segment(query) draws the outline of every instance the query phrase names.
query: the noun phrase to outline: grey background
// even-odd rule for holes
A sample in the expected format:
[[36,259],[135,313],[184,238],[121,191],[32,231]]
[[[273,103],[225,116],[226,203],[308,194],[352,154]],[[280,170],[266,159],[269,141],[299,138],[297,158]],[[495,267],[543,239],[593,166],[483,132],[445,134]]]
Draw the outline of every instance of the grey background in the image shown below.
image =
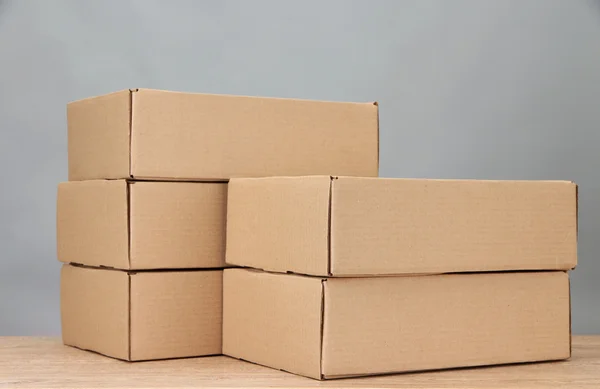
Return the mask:
[[381,153],[381,176],[394,177],[517,179],[567,179],[580,183],[580,265],[572,274],[573,328],[575,333],[600,333],[600,261],[600,2],[592,0],[436,1],[149,1],[12,1],[0,1],[0,335],[59,335],[59,267],[55,253],[55,194],[57,182],[67,179],[67,162],[65,105],[68,101],[131,87],[144,87],[186,91],[335,100],[380,101]]

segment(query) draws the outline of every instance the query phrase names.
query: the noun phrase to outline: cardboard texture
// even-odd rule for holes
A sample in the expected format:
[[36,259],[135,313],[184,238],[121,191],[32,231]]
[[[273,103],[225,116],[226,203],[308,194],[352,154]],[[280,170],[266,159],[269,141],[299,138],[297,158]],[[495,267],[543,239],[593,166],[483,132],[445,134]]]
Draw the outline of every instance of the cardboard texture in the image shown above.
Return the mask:
[[377,176],[379,155],[378,132],[378,106],[373,103],[349,103],[186,93],[141,89],[133,89],[73,102],[67,105],[68,131],[69,180],[110,179],[121,178],[195,180],[224,180],[234,177],[253,177],[287,175],[330,174],[357,176]]
[[241,178],[231,180],[228,189],[227,263],[272,271],[324,276],[342,276],[496,271],[515,270],[566,270],[574,268],[577,262],[577,186],[571,182],[553,181],[497,181],[398,179],[310,176],[304,177]]
[[226,269],[224,273],[223,352],[227,355],[290,372],[318,379],[461,367],[566,359],[570,357],[570,303],[569,280],[566,272],[517,272],[352,278],[325,278],[264,272],[248,269]]
[[88,268],[63,264],[61,275],[61,313],[63,342],[67,345],[97,352],[115,358],[133,361],[221,354],[222,314],[222,270],[186,271],[129,272],[117,270]]
[[227,183],[136,182],[129,182],[125,180],[92,180],[59,183],[57,201],[57,244],[58,258],[61,262],[126,269],[220,268],[225,266],[225,238]]

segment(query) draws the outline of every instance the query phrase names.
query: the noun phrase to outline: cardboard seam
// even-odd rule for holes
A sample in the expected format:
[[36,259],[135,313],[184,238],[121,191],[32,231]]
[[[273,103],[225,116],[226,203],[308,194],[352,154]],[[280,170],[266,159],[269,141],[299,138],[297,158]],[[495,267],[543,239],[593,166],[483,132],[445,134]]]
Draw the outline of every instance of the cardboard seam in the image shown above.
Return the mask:
[[[247,271],[253,273],[265,273],[273,275],[287,275],[303,277],[312,278],[323,279],[329,276],[302,273],[291,271],[281,271],[271,270],[259,267],[242,266],[234,265],[236,266],[231,266],[223,268],[207,268],[207,270],[222,270],[235,269],[239,270],[239,269]],[[195,268],[190,270],[196,270]]]
[[[216,185],[221,184],[221,185],[226,184],[230,181],[228,180],[221,180],[213,179],[215,180],[207,179],[198,179],[176,178],[148,178],[136,176],[135,178],[130,177],[125,179],[126,181],[131,183],[136,182],[162,183],[174,183],[172,184],[182,183],[210,184]],[[114,179],[117,180],[122,180],[120,179]]]
[[324,332],[325,310],[325,286],[328,279],[323,279],[321,282],[321,299],[320,314],[321,312],[320,321],[320,342],[319,365],[319,376],[321,380],[324,379],[323,368],[323,362]]
[[564,272],[567,274],[568,288],[569,304],[568,302],[569,310],[569,354],[568,358],[569,360],[572,356],[572,309],[571,302],[572,302],[571,295],[571,283],[570,276],[568,272]]
[[339,178],[338,177],[330,176],[329,190],[328,195],[328,213],[327,218],[328,216],[327,227],[327,275],[332,277],[332,263],[331,265],[332,259],[331,249],[332,247],[331,241],[332,229],[332,203],[333,199],[332,195],[333,189],[333,181]]
[[574,182],[575,188],[575,216],[576,232],[575,236],[576,254],[576,259],[575,264],[576,265],[572,266],[571,270],[574,270],[577,266],[577,262],[579,238],[579,187],[580,186],[575,183]]
[[259,267],[242,266],[237,265],[223,268],[185,269],[169,269],[135,270],[148,272],[152,271],[195,270],[213,270],[242,269],[250,272],[261,273],[266,273],[274,275],[290,275],[311,278],[316,278],[324,280],[330,277],[342,279],[380,278],[416,277],[427,277],[445,275],[455,275],[486,274],[502,274],[525,273],[549,273],[559,271],[567,271],[567,269],[531,269],[507,270],[464,271],[421,273],[402,273],[380,274],[353,274],[349,275],[345,274],[327,275],[319,275],[303,273],[291,271],[283,271],[271,270]]
[[87,269],[103,270],[116,271],[123,271],[127,272],[127,269],[122,269],[114,267],[102,265],[94,266],[75,262],[71,262],[67,264],[76,267]]
[[137,92],[140,89],[129,89],[129,145],[128,149],[129,159],[129,177],[133,179],[132,170],[132,146],[133,124],[133,94]]
[[79,350],[84,350],[82,351],[93,353],[104,357],[109,358],[120,361],[125,361],[125,362],[129,361],[128,359],[120,357],[110,355],[91,349],[76,345],[72,344],[69,344],[65,343],[66,346],[72,347]]
[[128,340],[128,360],[131,361],[132,359],[132,344],[131,337],[132,333],[131,328],[132,310],[131,291],[131,279],[132,275],[128,273],[128,292],[127,290],[128,296],[128,330],[127,328],[128,334],[127,338]]
[[229,267],[225,268],[221,267],[215,268],[163,268],[141,269],[135,269],[127,270],[126,272],[131,275],[149,273],[171,273],[175,272],[179,273],[184,272],[203,272],[218,271],[222,271],[226,269],[232,269]]
[[233,267],[226,267],[204,268],[163,268],[141,269],[124,269],[102,265],[97,266],[87,265],[75,262],[72,262],[63,264],[68,265],[75,267],[87,269],[97,270],[118,271],[127,273],[129,275],[134,275],[140,273],[157,273],[188,272],[201,272],[218,271],[222,271],[226,269],[236,269]]
[[396,370],[374,373],[339,374],[333,375],[324,375],[322,380],[329,381],[356,378],[361,378],[381,377],[402,374],[410,374],[417,373],[422,374],[440,372],[449,372],[477,368],[502,367],[508,366],[531,365],[537,363],[556,362],[565,361],[561,358],[546,359],[542,358],[541,359],[512,362],[503,362],[494,364],[482,363],[457,367],[444,367],[425,369],[403,370]]
[[535,268],[511,270],[507,269],[497,269],[475,270],[446,271],[442,272],[411,273],[397,273],[375,274],[364,273],[358,274],[335,274],[335,276],[329,275],[336,278],[350,279],[357,278],[369,278],[404,277],[423,277],[430,276],[464,274],[462,275],[477,274],[488,274],[535,273],[565,271],[571,270],[564,267],[548,268]]
[[373,104],[376,108],[377,129],[377,175],[379,176],[380,155],[380,139],[379,118],[379,106],[378,102],[373,102]]
[[131,191],[130,186],[133,185],[133,182],[126,181],[126,206],[127,212],[126,210],[127,218],[126,222],[127,238],[127,253],[128,269],[131,269],[132,265],[131,256],[131,225]]

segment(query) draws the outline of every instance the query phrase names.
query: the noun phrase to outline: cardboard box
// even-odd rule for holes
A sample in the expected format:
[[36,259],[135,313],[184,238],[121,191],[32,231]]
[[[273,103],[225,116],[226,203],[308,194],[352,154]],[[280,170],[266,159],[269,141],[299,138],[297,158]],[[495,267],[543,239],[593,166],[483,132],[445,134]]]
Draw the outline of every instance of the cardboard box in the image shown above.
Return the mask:
[[378,176],[378,106],[373,103],[349,103],[186,93],[141,89],[132,89],[70,103],[67,107],[68,129],[69,180],[115,178],[198,180],[223,180],[232,177],[250,177],[288,175],[331,174],[358,176]]
[[245,269],[226,269],[224,273],[223,351],[226,355],[305,376],[320,379],[449,368],[564,359],[570,358],[570,319],[569,280],[566,272],[519,272],[354,278],[327,278],[271,273]]
[[126,269],[221,268],[225,266],[225,238],[227,183],[137,182],[129,182],[125,180],[92,180],[88,181],[59,183],[57,206],[57,244],[58,258],[61,262]]
[[131,272],[116,270],[87,268],[63,264],[61,275],[61,313],[63,342],[67,345],[93,351],[115,358],[133,361],[221,354],[222,336],[222,270]]
[[575,267],[577,262],[577,186],[571,182],[549,181],[496,181],[399,179],[311,176],[307,177],[281,177],[231,180],[228,188],[227,263],[272,271],[324,276],[346,276],[392,274],[409,274],[517,270],[567,270]]

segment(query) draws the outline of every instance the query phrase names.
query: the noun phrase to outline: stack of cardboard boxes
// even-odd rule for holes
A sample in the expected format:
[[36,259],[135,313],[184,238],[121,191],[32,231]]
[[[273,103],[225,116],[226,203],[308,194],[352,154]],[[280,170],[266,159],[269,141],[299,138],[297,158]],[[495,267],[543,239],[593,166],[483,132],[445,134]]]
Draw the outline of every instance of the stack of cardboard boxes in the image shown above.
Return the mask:
[[569,280],[566,271],[576,265],[576,186],[567,182],[462,181],[335,177],[244,179],[231,180],[229,188],[227,242],[227,262],[254,269],[225,269],[224,284],[223,352],[228,355],[318,379],[446,368],[563,359],[570,356]]
[[568,271],[577,265],[577,187],[571,182],[382,179],[378,175],[378,105],[194,94],[144,90],[131,90],[71,103],[68,108],[69,136],[69,182],[58,186],[58,254],[63,266],[61,288],[64,343],[122,359],[139,360],[220,354],[319,379],[458,367],[564,359],[570,357],[570,308]]
[[69,182],[59,184],[57,207],[57,237],[58,259],[64,263],[61,276],[61,308],[63,340],[66,344],[127,360],[143,360],[221,354],[222,349],[222,270],[225,266],[225,239],[227,180],[232,177],[321,174],[335,174],[377,176],[378,166],[377,107],[371,104],[327,103],[294,100],[196,94],[138,89],[124,91],[70,103],[67,108],[68,130]]

